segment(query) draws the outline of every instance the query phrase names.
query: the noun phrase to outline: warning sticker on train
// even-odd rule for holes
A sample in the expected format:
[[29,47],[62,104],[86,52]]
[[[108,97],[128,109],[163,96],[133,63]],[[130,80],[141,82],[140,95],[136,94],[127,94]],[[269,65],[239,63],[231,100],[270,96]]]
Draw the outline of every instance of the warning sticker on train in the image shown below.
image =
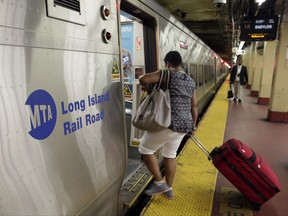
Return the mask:
[[[95,93],[87,95],[83,98],[76,100],[71,101],[63,100],[56,104],[54,99],[52,95],[48,92],[42,89],[38,89],[31,93],[28,97],[25,104],[27,106],[30,119],[30,129],[29,133],[34,139],[41,140],[45,139],[51,135],[55,127],[56,123],[61,124],[62,130],[64,136],[77,132],[77,131],[94,124],[96,124],[101,121],[105,118],[105,111],[102,104],[109,102],[110,97],[109,95],[109,91],[99,94]],[[58,121],[56,120],[58,115]]]
[[124,96],[126,100],[132,100],[132,93],[130,88],[128,84],[125,84],[124,87]]
[[112,76],[112,82],[119,82],[120,80],[120,71],[118,67],[116,59],[114,57],[113,61]]

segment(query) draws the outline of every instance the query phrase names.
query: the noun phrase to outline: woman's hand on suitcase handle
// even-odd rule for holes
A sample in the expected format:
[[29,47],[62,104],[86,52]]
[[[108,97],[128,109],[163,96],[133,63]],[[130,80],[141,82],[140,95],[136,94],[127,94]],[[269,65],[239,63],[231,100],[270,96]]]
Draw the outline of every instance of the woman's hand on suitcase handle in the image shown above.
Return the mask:
[[193,135],[195,135],[196,129],[197,131],[197,127],[195,126],[193,126],[191,133]]

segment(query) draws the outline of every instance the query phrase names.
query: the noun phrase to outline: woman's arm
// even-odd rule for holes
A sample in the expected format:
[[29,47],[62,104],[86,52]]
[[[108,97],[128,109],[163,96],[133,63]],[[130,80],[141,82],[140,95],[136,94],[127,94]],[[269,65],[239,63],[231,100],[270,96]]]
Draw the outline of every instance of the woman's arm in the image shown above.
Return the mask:
[[160,78],[160,71],[162,70],[158,70],[156,71],[151,73],[147,73],[142,75],[139,77],[139,81],[141,86],[145,87],[149,84],[154,84],[158,82]]

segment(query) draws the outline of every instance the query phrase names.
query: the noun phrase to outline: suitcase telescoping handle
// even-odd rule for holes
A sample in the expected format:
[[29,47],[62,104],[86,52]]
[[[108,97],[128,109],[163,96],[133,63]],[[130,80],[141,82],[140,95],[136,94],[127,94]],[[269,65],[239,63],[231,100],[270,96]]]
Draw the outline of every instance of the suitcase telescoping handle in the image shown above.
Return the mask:
[[209,160],[212,160],[213,159],[211,155],[210,154],[210,153],[203,145],[196,137],[191,134],[186,134],[189,135],[193,142],[196,143],[196,144],[207,156]]

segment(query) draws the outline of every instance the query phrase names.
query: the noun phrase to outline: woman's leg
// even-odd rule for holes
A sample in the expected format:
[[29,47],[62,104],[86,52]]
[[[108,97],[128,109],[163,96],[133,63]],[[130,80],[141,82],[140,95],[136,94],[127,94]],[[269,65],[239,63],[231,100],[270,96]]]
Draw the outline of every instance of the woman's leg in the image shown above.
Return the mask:
[[[176,159],[175,161],[177,150],[185,133],[178,133],[173,131],[169,129],[164,129],[157,132],[145,132],[140,142],[139,151],[143,158],[145,164],[153,176],[155,181],[154,182],[149,189],[145,191],[146,194],[151,195],[159,193],[164,193],[169,191],[172,192],[171,188],[175,174],[176,170]],[[167,184],[162,178],[159,166],[159,163],[155,154],[156,151],[162,147],[162,155],[164,158],[164,162]],[[173,192],[170,196],[170,198],[173,198]]]
[[164,157],[164,161],[165,177],[167,183],[170,188],[171,188],[173,183],[176,172],[176,165],[177,167],[176,161],[176,157],[177,151],[182,140],[185,134],[186,133],[179,133],[172,131],[171,130],[169,135],[170,141],[162,147],[162,156]]
[[169,187],[167,184],[163,179],[160,169],[158,160],[155,154],[156,151],[164,145],[166,144],[169,139],[167,138],[167,134],[169,135],[170,131],[168,129],[164,129],[156,132],[148,132],[146,131],[141,139],[139,148],[139,152],[141,153],[143,160],[146,166],[152,175],[153,175],[154,181],[151,185],[145,192],[148,195],[152,195],[160,193],[163,193],[171,189]]
[[173,183],[174,178],[176,171],[176,159],[174,158],[166,158],[165,156],[164,161],[165,175],[166,181],[169,187],[171,188]]
[[142,153],[142,157],[144,162],[146,166],[153,176],[155,181],[161,181],[162,179],[162,177],[159,166],[158,161],[155,154],[149,155],[150,154],[144,155]]

